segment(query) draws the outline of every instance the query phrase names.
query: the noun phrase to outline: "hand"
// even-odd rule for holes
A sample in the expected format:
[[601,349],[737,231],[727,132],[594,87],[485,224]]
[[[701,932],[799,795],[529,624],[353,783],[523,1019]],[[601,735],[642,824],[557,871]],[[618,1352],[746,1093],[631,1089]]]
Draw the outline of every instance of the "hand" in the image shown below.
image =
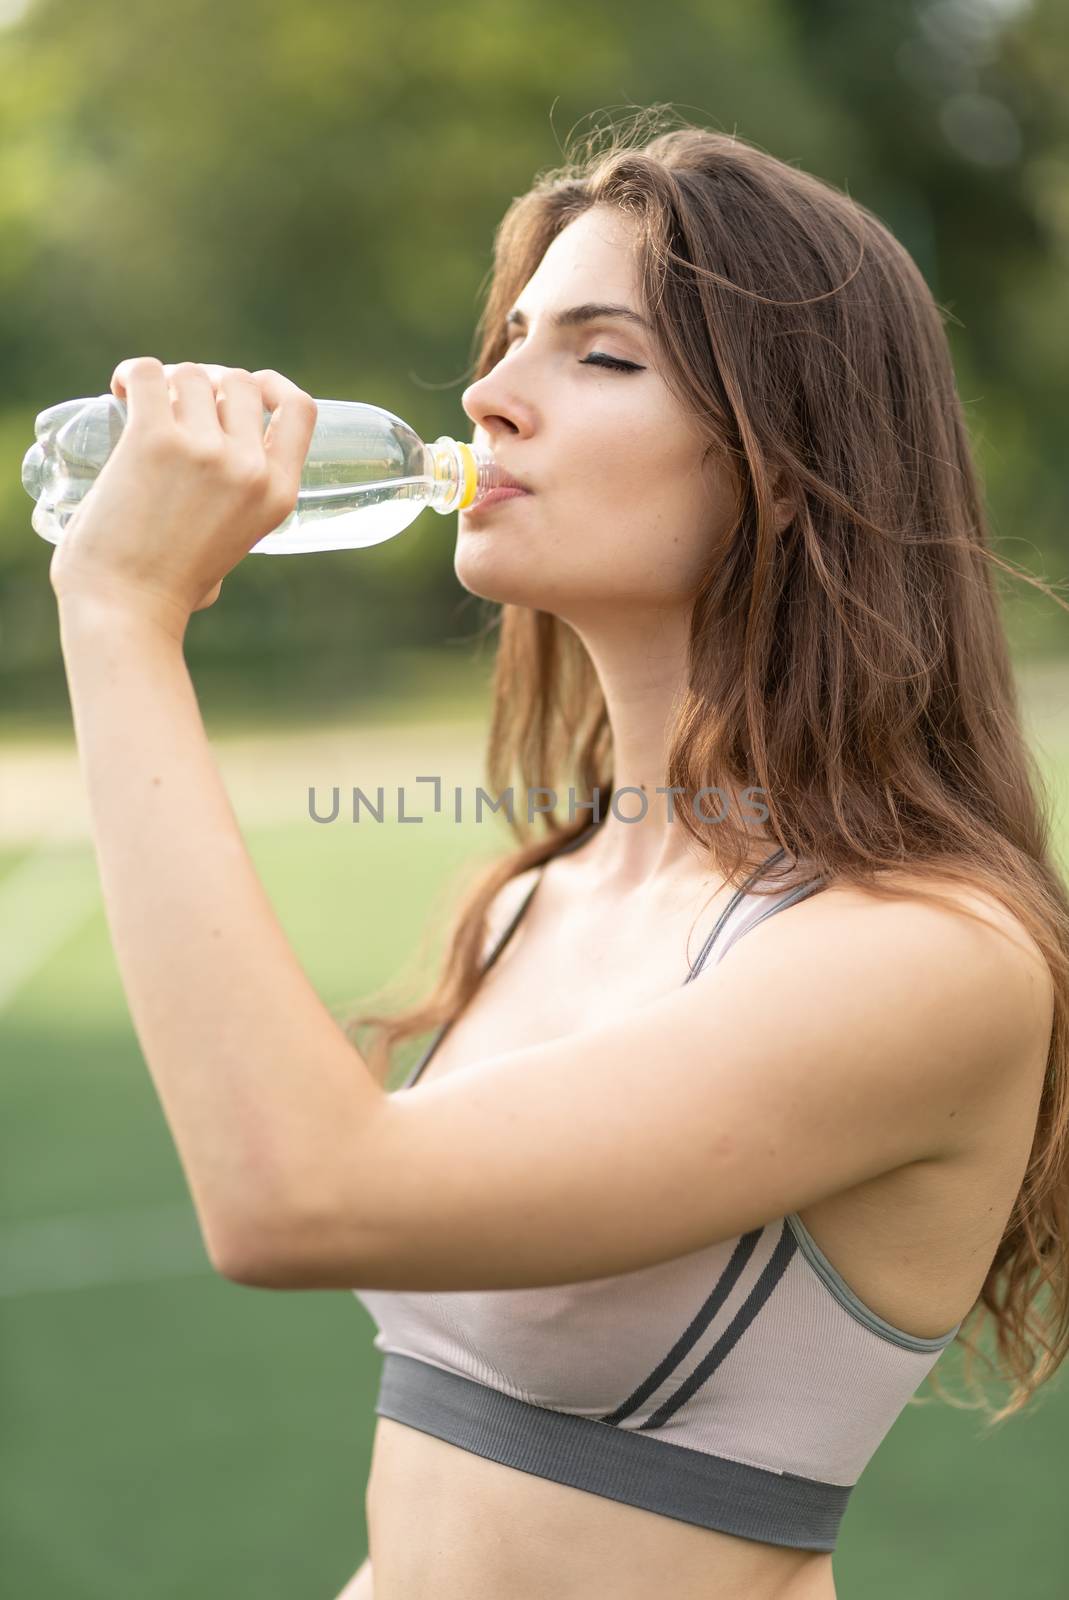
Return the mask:
[[[294,508],[317,413],[314,399],[276,371],[235,369],[184,362],[167,366],[148,356],[121,361],[111,378],[111,392],[127,401],[127,419],[118,443],[64,531],[51,559],[50,580],[58,599],[88,595],[104,598],[152,619],[181,641],[191,613],[215,603],[224,578],[263,536],[277,527]],[[264,409],[272,413],[266,434],[263,425]]]

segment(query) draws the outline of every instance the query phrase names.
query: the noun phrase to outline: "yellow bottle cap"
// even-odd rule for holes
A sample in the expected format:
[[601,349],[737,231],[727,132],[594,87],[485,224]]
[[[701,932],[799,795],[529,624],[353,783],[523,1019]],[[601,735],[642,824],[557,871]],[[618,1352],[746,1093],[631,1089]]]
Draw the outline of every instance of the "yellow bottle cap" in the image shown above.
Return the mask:
[[465,509],[471,505],[476,496],[478,481],[477,464],[471,446],[463,441],[457,441],[458,452],[463,471],[463,488],[456,509]]

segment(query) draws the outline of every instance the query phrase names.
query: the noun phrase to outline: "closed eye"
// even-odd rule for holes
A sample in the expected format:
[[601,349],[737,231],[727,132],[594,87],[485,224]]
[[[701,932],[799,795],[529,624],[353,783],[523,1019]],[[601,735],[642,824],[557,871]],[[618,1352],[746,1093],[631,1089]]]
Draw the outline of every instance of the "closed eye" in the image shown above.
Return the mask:
[[596,352],[583,359],[579,364],[591,364],[603,366],[622,371],[639,371],[644,369],[637,364],[611,357],[603,353]]
[[[594,352],[578,364],[590,364],[604,367],[621,372],[629,372],[645,370],[639,364],[612,357],[602,352]],[[505,354],[510,353],[516,339],[522,336],[518,331],[507,337]]]

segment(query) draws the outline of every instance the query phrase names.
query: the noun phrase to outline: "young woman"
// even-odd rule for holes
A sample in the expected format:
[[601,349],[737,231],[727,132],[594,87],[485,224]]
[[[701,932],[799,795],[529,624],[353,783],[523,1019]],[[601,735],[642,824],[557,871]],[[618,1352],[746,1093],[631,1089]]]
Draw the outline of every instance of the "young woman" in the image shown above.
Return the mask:
[[[343,1595],[380,1600],[647,1600],[832,1600],[832,1553],[851,1489],[888,1430],[968,1318],[990,1315],[1018,1411],[1069,1349],[1069,899],[1053,865],[1036,770],[1022,735],[981,503],[940,316],[914,263],[876,218],[832,188],[737,139],[687,126],[585,155],[516,199],[501,226],[467,415],[523,494],[461,514],[454,566],[462,586],[502,609],[487,776],[497,794],[520,777],[519,815],[551,793],[545,833],[516,822],[519,848],[479,881],[458,914],[442,979],[427,1004],[397,1019],[356,1015],[339,1027],[318,1003],[272,918],[214,771],[180,650],[186,623],[256,539],[291,507],[313,419],[303,394],[278,376],[136,360],[116,370],[132,409],[122,442],[52,562],[68,673],[113,936],[138,1033],[176,1138],[214,1264],[234,1281],[273,1287],[353,1287],[378,1324],[384,1367],[367,1507],[371,1554]],[[404,1086],[388,1089],[392,1045],[437,1024],[437,1037]],[[262,445],[254,412],[262,396],[276,411]],[[374,1024],[366,1059],[351,1041]]]

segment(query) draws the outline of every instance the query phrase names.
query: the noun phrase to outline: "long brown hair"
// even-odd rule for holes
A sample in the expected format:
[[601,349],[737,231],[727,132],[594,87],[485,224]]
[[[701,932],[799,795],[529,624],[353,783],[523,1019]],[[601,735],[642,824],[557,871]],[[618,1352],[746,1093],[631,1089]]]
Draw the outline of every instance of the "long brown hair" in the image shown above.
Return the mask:
[[[701,826],[687,800],[728,773],[763,790],[770,836],[828,880],[889,897],[931,898],[918,879],[986,889],[1017,916],[1048,963],[1056,996],[1047,1070],[1028,1169],[969,1324],[994,1323],[998,1374],[1013,1385],[1008,1405],[988,1412],[990,1427],[1023,1408],[1069,1353],[1069,897],[1050,853],[1050,798],[1024,736],[993,566],[1064,602],[1045,584],[994,555],[940,311],[912,258],[875,215],[837,189],[735,137],[689,125],[658,129],[659,105],[612,129],[602,150],[594,137],[512,202],[497,231],[490,287],[476,333],[475,376],[485,375],[506,351],[505,314],[562,228],[594,204],[618,207],[635,225],[644,312],[653,324],[666,379],[738,485],[737,521],[730,539],[711,555],[693,601],[688,677],[672,731],[666,782],[684,795],[677,812],[707,864],[733,885],[751,861],[744,825]],[[590,799],[612,795],[613,753],[605,700],[589,656],[574,632],[553,615],[510,603],[500,607],[486,769],[491,791],[500,795],[512,781]],[[361,1012],[342,1022],[348,1036],[377,1029],[364,1054],[377,1080],[387,1083],[394,1044],[459,1016],[481,985],[491,903],[508,880],[549,860],[591,823],[561,821],[559,804],[540,835],[522,817],[508,820],[518,848],[482,869],[451,921],[444,967],[427,1001],[393,1016]],[[786,494],[795,514],[778,530],[774,500]],[[970,1381],[976,1346],[960,1332]]]

